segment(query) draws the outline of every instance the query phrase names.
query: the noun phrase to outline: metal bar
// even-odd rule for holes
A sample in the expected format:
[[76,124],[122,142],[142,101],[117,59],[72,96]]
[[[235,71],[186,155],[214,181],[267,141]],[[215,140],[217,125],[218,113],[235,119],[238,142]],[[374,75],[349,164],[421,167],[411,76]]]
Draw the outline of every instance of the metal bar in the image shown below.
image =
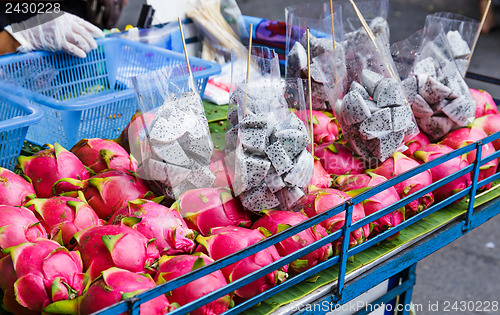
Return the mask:
[[392,300],[414,286],[415,282],[410,280],[406,280],[399,285],[389,291],[381,297],[370,303],[366,305],[364,309],[359,311],[354,314],[356,315],[365,315],[370,313],[376,310],[387,302]]
[[[408,289],[401,294],[399,302],[403,305],[402,315],[407,315],[409,314],[412,297],[413,286],[414,286],[416,279],[416,268],[417,264],[415,263],[412,265],[408,268],[403,276],[403,280],[406,281],[411,281],[409,282],[413,284]],[[399,311],[398,310],[398,315],[399,315]]]
[[482,150],[483,145],[481,141],[476,142],[477,147],[476,152],[476,157],[473,164],[474,166],[472,176],[472,187],[470,195],[466,218],[463,222],[463,232],[466,232],[470,230],[470,223],[473,213],[474,206],[476,193],[477,192],[479,172],[480,170],[480,165]]
[[488,76],[485,75],[468,72],[466,74],[466,78],[468,78],[484,82],[497,85],[500,85],[500,79],[498,79]]
[[345,283],[345,279],[347,266],[347,258],[349,257],[347,252],[349,247],[350,239],[353,210],[353,204],[352,200],[348,200],[347,204],[347,208],[345,214],[345,222],[342,228],[342,239],[340,257],[340,264],[337,290],[335,298],[336,302],[340,300],[342,296],[342,291]]

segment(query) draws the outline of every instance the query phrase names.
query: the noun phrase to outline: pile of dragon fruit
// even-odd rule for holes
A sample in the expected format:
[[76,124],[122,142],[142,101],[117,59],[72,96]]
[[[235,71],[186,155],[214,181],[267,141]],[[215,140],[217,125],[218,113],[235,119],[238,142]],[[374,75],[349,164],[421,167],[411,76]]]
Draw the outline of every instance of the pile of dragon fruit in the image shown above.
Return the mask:
[[[224,166],[224,153],[218,150],[211,159],[210,169],[216,179],[211,187],[187,190],[171,204],[152,193],[149,183],[135,175],[139,164],[121,144],[125,140],[83,139],[68,151],[57,143],[30,157],[18,157],[21,176],[7,169],[0,169],[0,284],[3,297],[3,308],[15,314],[30,314],[42,312],[57,314],[89,314],[154,287],[247,247],[329,209],[364,191],[406,171],[500,130],[500,115],[490,95],[486,91],[470,90],[476,102],[476,118],[471,124],[454,130],[445,135],[439,143],[432,143],[423,132],[405,140],[407,151],[397,152],[373,168],[367,170],[365,164],[343,140],[342,131],[333,112],[292,112],[307,125],[313,119],[315,150],[314,172],[302,202],[303,208],[300,212],[269,210],[258,212],[245,210],[230,188],[230,177]],[[161,314],[184,305],[316,241],[344,226],[345,213],[340,213],[273,246],[174,290],[141,305],[141,314]],[[235,304],[250,298],[339,253],[342,241],[336,240],[249,284],[196,310],[191,314],[219,314]],[[352,220],[357,221],[472,163],[476,154],[472,152],[465,156],[455,158],[406,180],[355,205]],[[355,246],[381,233],[470,185],[471,177],[467,174],[411,202],[404,207],[352,232],[348,246]],[[480,180],[497,172],[498,161],[494,160],[480,168]],[[500,148],[500,140],[484,146],[482,155],[487,156]]]

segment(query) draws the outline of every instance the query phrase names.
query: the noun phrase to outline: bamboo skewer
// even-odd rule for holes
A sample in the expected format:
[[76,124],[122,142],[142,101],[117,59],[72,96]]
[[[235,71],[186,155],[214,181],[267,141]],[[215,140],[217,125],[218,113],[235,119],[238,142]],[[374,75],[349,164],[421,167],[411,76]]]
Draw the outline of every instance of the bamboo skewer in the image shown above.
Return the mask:
[[310,129],[311,137],[310,135],[311,147],[311,154],[314,160],[314,138],[313,125],[312,100],[312,95],[311,78],[310,57],[310,39],[309,28],[306,29],[307,51],[307,58],[308,76],[309,108],[310,120],[309,118],[310,124]]
[[335,38],[335,29],[334,25],[333,4],[333,0],[330,0],[330,9],[331,21],[332,37],[333,47],[334,53],[336,49]]
[[475,50],[476,44],[479,38],[481,30],[485,22],[486,17],[489,11],[491,4],[491,0],[488,0],[488,2],[487,4],[484,12],[478,29],[475,36],[474,40],[469,57],[467,63],[466,67],[465,72],[466,73],[469,67],[474,50]]
[[[353,7],[355,11],[357,16],[370,39],[373,43],[376,49],[381,54],[381,50],[377,44],[375,36],[368,25],[362,14],[355,3],[354,0],[350,0],[350,2]],[[385,63],[391,77],[397,81],[399,81],[399,77],[397,76],[395,71],[394,68],[391,63],[387,61],[385,57],[383,58]]]
[[253,23],[250,24],[249,39],[248,51],[247,62],[246,76],[245,87],[245,95],[243,113],[243,118],[245,115],[245,109],[247,101],[247,92],[249,80],[250,67],[251,59],[252,42],[253,30]]
[[178,17],[178,22],[180,30],[183,48],[189,74],[189,83],[190,87],[194,92],[195,90],[194,86],[195,88],[194,81],[192,71],[191,69],[187,51],[184,34],[180,17]]

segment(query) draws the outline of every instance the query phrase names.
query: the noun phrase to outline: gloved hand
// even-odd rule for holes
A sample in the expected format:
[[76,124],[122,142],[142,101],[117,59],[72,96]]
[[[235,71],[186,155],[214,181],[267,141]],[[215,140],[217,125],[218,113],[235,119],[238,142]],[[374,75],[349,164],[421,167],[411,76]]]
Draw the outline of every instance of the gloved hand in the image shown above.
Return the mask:
[[34,50],[59,51],[64,51],[70,54],[78,57],[85,58],[87,53],[92,49],[97,49],[97,44],[93,37],[104,37],[103,32],[97,27],[79,17],[63,11],[58,13],[40,14],[25,21],[7,26],[5,29],[8,32],[19,42],[20,46],[17,50],[21,52],[26,52]]

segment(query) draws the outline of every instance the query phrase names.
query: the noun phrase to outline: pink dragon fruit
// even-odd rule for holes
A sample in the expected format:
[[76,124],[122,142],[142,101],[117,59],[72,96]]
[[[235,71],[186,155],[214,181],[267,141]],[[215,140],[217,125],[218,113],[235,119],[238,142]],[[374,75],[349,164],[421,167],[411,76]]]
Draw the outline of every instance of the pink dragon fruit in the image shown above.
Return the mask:
[[252,223],[250,217],[250,212],[244,210],[239,200],[233,197],[230,190],[226,188],[204,188],[198,189],[190,190],[181,195],[177,201],[171,207],[177,210],[184,218],[190,228],[205,236],[209,235],[212,228],[219,227],[239,226],[244,227],[250,227]]
[[73,146],[71,150],[82,162],[86,166],[93,170],[97,174],[107,169],[111,169],[121,171],[130,171],[135,172],[137,169],[137,161],[122,147],[114,141],[110,140],[96,138],[94,139],[83,139]]
[[159,252],[154,243],[137,231],[124,225],[109,225],[88,228],[73,235],[77,242],[75,249],[81,253],[84,267],[92,281],[99,276],[101,272],[111,267],[116,267],[128,270],[134,272],[144,272],[151,271],[151,267],[156,259],[159,257]]
[[[325,189],[323,190],[317,190],[310,193],[309,200],[310,202],[312,199],[312,206],[306,206],[304,209],[307,216],[310,217],[326,211],[352,198],[344,192],[334,189]],[[321,222],[320,225],[326,229],[328,233],[332,233],[342,228],[345,222],[345,211],[344,211],[336,215]],[[362,243],[366,240],[370,233],[370,228],[368,224],[356,230],[351,232],[349,243],[350,248]],[[360,204],[356,204],[353,208],[352,223],[365,217],[363,206]],[[334,255],[338,255],[341,250],[341,237],[333,242]]]
[[[413,159],[399,152],[395,152],[392,157],[383,162],[380,166],[371,171],[374,173],[381,175],[388,179],[392,178],[401,174],[420,165],[420,163]],[[397,184],[393,186],[401,199],[416,192],[432,184],[432,175],[429,169]],[[426,209],[434,202],[434,198],[432,192],[431,192],[411,202],[405,206],[406,214],[406,219]]]
[[[203,253],[196,253],[192,255],[166,256],[161,257],[159,262],[158,271],[155,278],[155,282],[159,285],[166,282],[174,279],[191,271],[215,261]],[[220,269],[212,273],[195,280],[185,285],[171,291],[168,296],[170,302],[177,303],[181,306],[204,296],[228,284]],[[189,313],[191,315],[205,315],[220,314],[227,311],[232,299],[232,295],[226,295],[199,308]]]
[[331,186],[332,182],[332,178],[328,172],[323,168],[319,159],[315,158],[313,169],[313,174],[309,183],[310,186],[313,186],[317,188],[327,188]]
[[[336,178],[335,183],[335,187],[345,192],[351,196],[355,196],[368,190],[388,180],[383,176],[368,172],[367,174],[349,175],[343,175]],[[363,207],[366,216],[370,215],[386,207],[391,205],[400,200],[398,193],[394,187],[390,187],[373,196],[366,199],[361,203]],[[376,220],[371,223],[371,230],[370,237],[376,236],[390,228],[394,227],[404,221],[405,217],[404,208],[400,208]]]
[[319,158],[322,165],[327,172],[332,175],[355,174],[360,174],[365,171],[365,167],[363,161],[355,156],[351,150],[342,144],[333,142],[329,143],[325,143],[315,148],[315,157]]
[[32,184],[20,176],[9,170],[4,168],[0,167],[0,205],[22,206],[31,199],[36,198],[36,195]]
[[[339,127],[335,118],[331,112],[320,111],[312,110],[313,124],[314,143],[318,144],[327,143],[337,140],[339,137]],[[294,113],[303,121],[306,126],[310,126],[310,118],[311,116],[309,110],[303,111],[298,111]]]
[[130,146],[138,148],[140,139],[138,134],[143,130],[146,123],[148,124],[152,121],[154,117],[154,113],[148,112],[150,113],[143,114],[138,111],[132,116],[130,121],[124,129],[118,139],[115,141],[122,146],[127,152],[131,153],[134,151]]
[[12,311],[23,310],[19,313],[24,313],[28,310],[40,312],[48,305],[53,302],[75,298],[82,293],[85,286],[85,277],[83,273],[82,261],[78,252],[69,251],[54,241],[45,239],[39,239],[32,243],[24,243],[8,249],[9,256],[3,258],[0,264],[1,275],[8,275],[6,281],[0,281],[1,289],[5,293],[4,303],[7,308]]
[[[102,272],[101,276],[93,282],[81,297],[80,299],[71,301],[63,301],[54,303],[45,308],[43,312],[59,314],[69,314],[89,315],[120,301],[129,298],[153,288],[157,286],[149,275],[140,274],[113,267]],[[164,314],[174,309],[165,295],[162,295],[140,305],[140,315],[151,315]],[[121,315],[128,314],[127,312]]]
[[477,118],[485,115],[492,114],[498,114],[499,112],[497,107],[491,95],[487,91],[470,88],[470,92],[472,97],[476,102],[476,106],[475,117]]
[[47,234],[45,230],[33,213],[33,212],[24,207],[17,207],[5,205],[0,205],[0,258],[4,256],[1,250],[27,242],[33,242],[38,238],[47,238]]
[[[470,173],[468,173],[463,176],[434,190],[433,194],[436,202],[441,201],[459,192],[467,187],[471,184],[471,180]],[[468,161],[463,157],[456,157],[436,166],[431,169],[432,178],[433,182],[437,181],[469,165]],[[414,157],[419,161],[424,163],[435,159],[445,154],[453,151],[453,149],[446,145],[442,144],[430,144],[421,148],[414,153]]]
[[[441,143],[449,146],[454,149],[458,149],[487,137],[487,134],[479,127],[471,126],[473,127],[468,127],[462,128],[452,131],[444,137]],[[498,158],[491,161],[480,167],[478,181],[488,178],[496,173],[498,165]],[[492,143],[487,143],[483,145],[481,156],[484,158],[496,152]],[[474,163],[476,156],[476,149],[466,154],[468,163],[470,164]],[[487,189],[491,188],[491,183],[490,183],[480,188]]]
[[67,247],[71,245],[70,242],[74,234],[83,229],[94,226],[99,226],[103,224],[93,209],[85,202],[80,199],[69,197],[57,196],[47,199],[34,199],[27,203],[26,207],[33,211],[40,220],[43,226],[48,233],[50,238]]
[[[479,118],[476,118],[471,125],[471,126],[480,127],[488,136],[495,133],[500,131],[500,114],[493,114],[491,115],[486,115]],[[495,149],[496,150],[500,150],[500,139],[498,139],[492,142],[492,143]]]
[[160,255],[166,255],[187,254],[193,252],[195,245],[194,240],[195,236],[193,231],[187,227],[186,223],[179,213],[175,209],[171,209],[151,201],[140,199],[129,201],[127,207],[115,213],[110,219],[108,223],[118,225],[122,223],[136,230],[149,239],[155,239],[155,243],[160,252]]
[[[53,185],[59,180],[63,178],[69,178],[79,180],[85,180],[89,178],[89,172],[78,158],[72,153],[65,149],[56,142],[53,146],[49,145],[49,149],[37,153],[32,157],[20,156],[18,162],[24,173],[32,181],[36,194],[40,198],[48,198],[54,196]],[[69,181],[59,184],[57,193],[73,191],[78,188]]]
[[[265,210],[261,212],[264,215],[252,225],[252,229],[260,229],[270,236],[302,222],[306,221],[308,217],[302,213],[296,212],[272,210]],[[322,225],[317,225],[303,231],[276,244],[275,246],[281,256],[285,256],[314,242],[328,234]],[[289,271],[292,273],[300,273],[331,257],[333,253],[331,244],[328,244],[296,260],[289,264]]]
[[[211,235],[206,237],[199,235],[197,239],[201,246],[200,250],[204,250],[214,260],[220,259],[254,244],[266,237],[258,230],[253,230],[241,227],[222,227],[212,229]],[[228,283],[234,281],[275,261],[281,258],[274,245],[263,250],[242,260],[236,264],[232,264],[221,269]],[[235,294],[244,299],[248,299],[273,287],[286,279],[288,267],[284,266],[262,277],[247,285],[235,290]]]
[[226,167],[224,160],[224,152],[220,150],[214,149],[214,154],[213,154],[209,168],[211,172],[215,175],[215,179],[212,187],[227,187],[232,188],[231,182],[230,178],[235,176],[229,172],[234,171],[231,167]]
[[126,207],[128,202],[137,199],[154,199],[153,193],[149,190],[149,186],[141,179],[137,177],[134,173],[119,171],[105,171],[89,179],[80,185],[84,187],[84,194],[89,204],[96,212],[100,219],[107,220],[116,212]]
[[407,156],[412,156],[414,152],[423,146],[431,143],[427,136],[424,133],[420,132],[414,136],[407,139],[405,137],[404,143],[408,148],[407,150],[402,153],[406,155]]

